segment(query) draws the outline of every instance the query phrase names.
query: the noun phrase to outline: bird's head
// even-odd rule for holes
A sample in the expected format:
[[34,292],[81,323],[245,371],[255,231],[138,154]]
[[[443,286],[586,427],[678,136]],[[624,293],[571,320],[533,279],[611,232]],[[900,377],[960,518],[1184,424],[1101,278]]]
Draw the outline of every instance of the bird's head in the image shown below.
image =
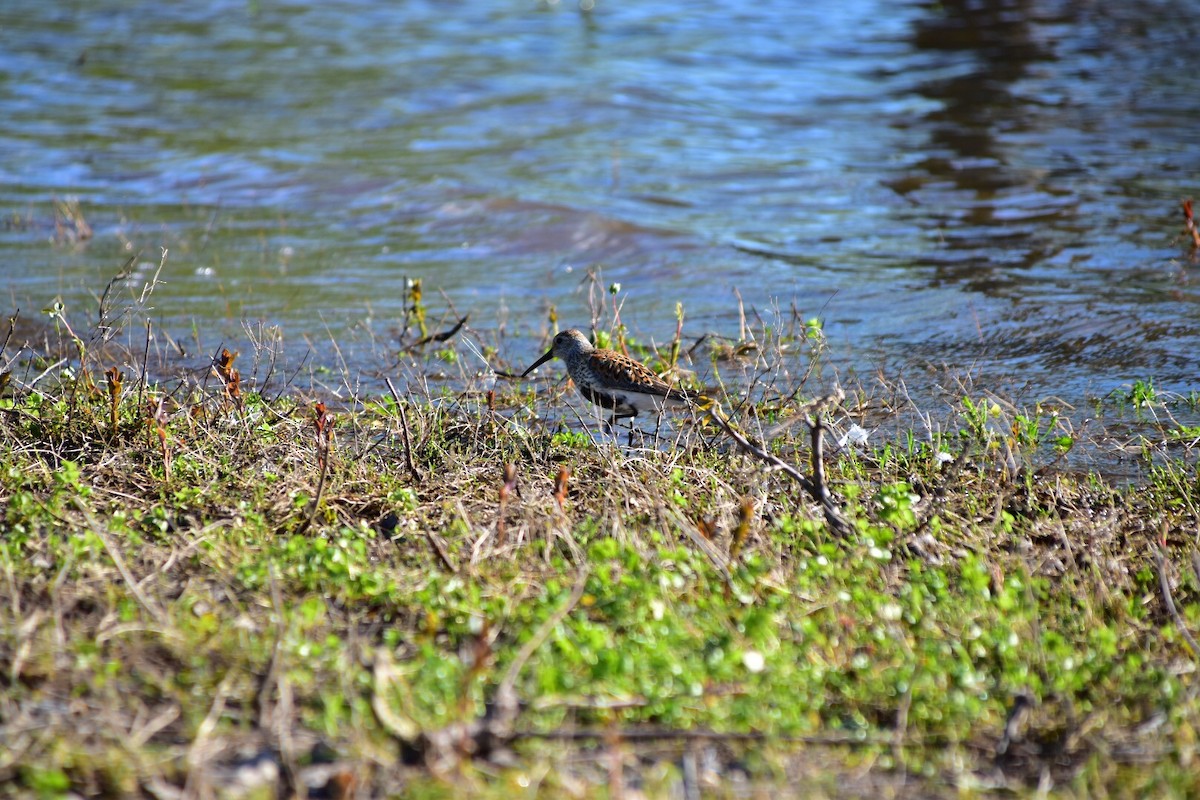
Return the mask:
[[523,373],[521,377],[526,377],[538,367],[555,357],[565,360],[577,355],[587,355],[593,351],[594,347],[585,335],[577,329],[569,329],[560,332],[555,336],[550,349]]

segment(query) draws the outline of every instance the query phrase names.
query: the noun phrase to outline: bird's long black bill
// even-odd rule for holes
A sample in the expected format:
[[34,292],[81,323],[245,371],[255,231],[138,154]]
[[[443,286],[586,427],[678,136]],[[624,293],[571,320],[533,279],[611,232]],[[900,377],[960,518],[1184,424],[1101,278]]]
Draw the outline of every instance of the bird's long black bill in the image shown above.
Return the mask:
[[541,357],[521,375],[522,378],[527,377],[530,373],[543,364],[551,359],[554,355],[553,348]]

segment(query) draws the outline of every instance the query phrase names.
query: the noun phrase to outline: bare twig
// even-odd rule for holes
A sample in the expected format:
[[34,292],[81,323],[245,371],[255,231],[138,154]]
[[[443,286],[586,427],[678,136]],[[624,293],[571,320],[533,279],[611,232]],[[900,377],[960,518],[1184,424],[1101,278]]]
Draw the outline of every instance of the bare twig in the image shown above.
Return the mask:
[[411,707],[412,699],[407,684],[397,667],[390,651],[381,647],[376,649],[372,669],[373,688],[371,700],[371,706],[379,722],[389,734],[402,742],[411,745],[416,742],[422,734],[421,726],[408,716],[392,709],[388,701],[388,696],[393,689],[398,689],[404,694],[404,698]]
[[420,481],[424,479],[414,462],[409,428],[405,405],[401,400],[397,390],[389,377],[384,380],[391,394],[397,405],[400,420],[407,468],[414,479]]
[[74,499],[75,506],[84,515],[90,529],[101,541],[117,569],[126,583],[131,593],[146,612],[161,626],[165,629],[171,625],[165,614],[140,588],[140,584],[133,576],[120,553],[113,544],[104,527],[84,505],[80,500]]
[[[726,732],[695,728],[684,728],[639,727],[617,731],[619,738],[626,741],[660,741],[669,740],[686,741],[763,742],[795,743],[820,746],[874,747],[894,744],[894,734],[887,732],[876,735],[865,735],[854,732],[818,734],[803,736],[780,736],[759,731],[737,732]],[[614,735],[613,728],[560,728],[547,731],[514,731],[512,738],[577,741],[606,740]],[[907,746],[924,746],[937,743],[936,739],[926,736],[918,743],[903,743]]]
[[841,536],[850,532],[850,525],[842,515],[839,507],[829,491],[826,479],[823,460],[823,435],[825,427],[819,417],[815,416],[809,422],[812,444],[812,450],[813,488],[809,491],[821,504],[828,523],[833,530]]
[[458,573],[459,568],[453,561],[438,538],[435,532],[426,527],[425,534],[427,540],[443,565],[452,573]]
[[212,703],[206,716],[199,726],[186,755],[187,775],[184,790],[184,797],[195,797],[207,795],[201,768],[205,759],[204,751],[224,712],[225,704],[234,681],[238,675],[237,670],[229,670],[218,686]]
[[469,318],[469,315],[463,315],[453,327],[445,331],[424,336],[404,348],[404,352],[409,352],[426,344],[438,342],[443,342],[453,337],[462,328]]
[[311,525],[315,517],[326,484],[330,462],[331,443],[333,430],[333,417],[327,413],[324,403],[317,402],[315,410],[314,425],[317,455],[321,468],[318,484],[315,494],[310,503],[304,520],[296,531],[296,535],[302,535]]
[[153,293],[159,282],[159,277],[165,264],[169,251],[167,248],[161,248],[160,261],[150,282],[144,284],[138,302],[140,304],[144,304],[147,298]]
[[282,644],[285,637],[284,607],[281,593],[273,564],[269,563],[268,568],[269,587],[275,619],[275,633],[270,661],[267,670],[262,676],[256,698],[259,728],[270,729],[272,725],[273,709],[271,703],[271,695],[274,690],[279,670],[282,652]]
[[1154,551],[1163,601],[1169,614],[1186,642],[1194,661],[1200,662],[1200,646],[1190,632],[1185,621],[1174,603],[1166,570],[1166,559],[1161,549],[1155,546]]
[[148,366],[148,352],[151,340],[152,322],[149,318],[146,322],[146,335],[142,363],[138,386],[138,394],[136,408],[140,409],[143,408],[143,396],[146,385],[146,378]]
[[[839,535],[847,535],[852,529],[829,492],[824,477],[822,450],[823,444],[823,426],[816,421],[816,413],[809,421],[813,439],[813,457],[814,477],[810,479],[793,466],[750,440],[733,425],[714,400],[705,410],[710,418],[744,451],[776,468],[798,483],[815,500],[822,506],[827,522],[832,530]],[[818,405],[823,406],[839,402],[844,396],[839,388]]]
[[[262,677],[256,697],[259,729],[271,732],[279,752],[285,781],[292,794],[301,799],[307,796],[306,786],[297,778],[299,774],[292,735],[293,693],[285,671],[281,667],[283,656],[283,642],[286,637],[285,610],[282,594],[273,564],[268,564],[269,585],[273,612],[275,616],[271,658],[266,672]],[[272,706],[271,695],[277,689],[278,701]]]
[[2,354],[6,351],[10,341],[15,332],[15,327],[20,311],[18,307],[8,319],[8,330],[2,343],[0,343],[0,354]]
[[139,254],[135,254],[128,259],[117,273],[110,279],[102,293],[98,305],[98,327],[102,328],[106,325],[108,314],[107,301],[111,291],[115,285],[129,277],[132,273],[132,268]]
[[1002,757],[1007,754],[1012,744],[1020,740],[1023,728],[1032,708],[1035,704],[1035,700],[1031,693],[1026,690],[1022,690],[1014,696],[1008,713],[1003,734],[996,747],[996,754]]
[[527,641],[509,667],[495,693],[495,702],[496,710],[492,725],[492,733],[506,738],[513,736],[512,727],[519,709],[519,702],[515,689],[515,685],[523,668],[554,630],[571,612],[580,601],[586,588],[589,571],[585,568],[580,571],[570,597],[557,611],[544,621],[533,636]]

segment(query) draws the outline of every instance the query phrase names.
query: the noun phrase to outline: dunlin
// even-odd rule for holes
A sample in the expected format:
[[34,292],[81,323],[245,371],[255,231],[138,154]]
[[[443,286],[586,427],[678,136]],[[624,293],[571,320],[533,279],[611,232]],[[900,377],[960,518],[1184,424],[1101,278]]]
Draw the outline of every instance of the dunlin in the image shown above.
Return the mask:
[[710,401],[703,395],[688,392],[666,382],[643,364],[619,352],[595,347],[580,330],[570,329],[557,334],[550,349],[521,375],[525,378],[535,369],[554,357],[562,359],[581,394],[589,401],[614,413],[607,423],[610,429],[618,419],[632,418],[642,411],[657,413],[664,408],[701,408]]

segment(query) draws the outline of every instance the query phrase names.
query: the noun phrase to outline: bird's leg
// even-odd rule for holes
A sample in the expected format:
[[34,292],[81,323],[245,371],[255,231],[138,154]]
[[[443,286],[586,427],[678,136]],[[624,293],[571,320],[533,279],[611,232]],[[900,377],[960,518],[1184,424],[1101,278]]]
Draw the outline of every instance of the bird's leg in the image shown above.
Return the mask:
[[606,433],[615,436],[616,432],[615,424],[618,418],[617,414],[614,414],[605,421],[604,425]]
[[636,427],[636,419],[637,413],[635,410],[634,413],[629,414],[630,426],[627,443],[628,447],[632,448],[635,431],[643,436],[642,440],[644,444],[644,431]]
[[636,416],[636,410],[632,413],[621,413],[619,410],[614,412],[606,423],[606,430],[615,437],[616,433],[616,423],[621,419],[629,418],[631,421],[627,442],[627,446],[632,447],[632,443],[634,427],[634,419]]

